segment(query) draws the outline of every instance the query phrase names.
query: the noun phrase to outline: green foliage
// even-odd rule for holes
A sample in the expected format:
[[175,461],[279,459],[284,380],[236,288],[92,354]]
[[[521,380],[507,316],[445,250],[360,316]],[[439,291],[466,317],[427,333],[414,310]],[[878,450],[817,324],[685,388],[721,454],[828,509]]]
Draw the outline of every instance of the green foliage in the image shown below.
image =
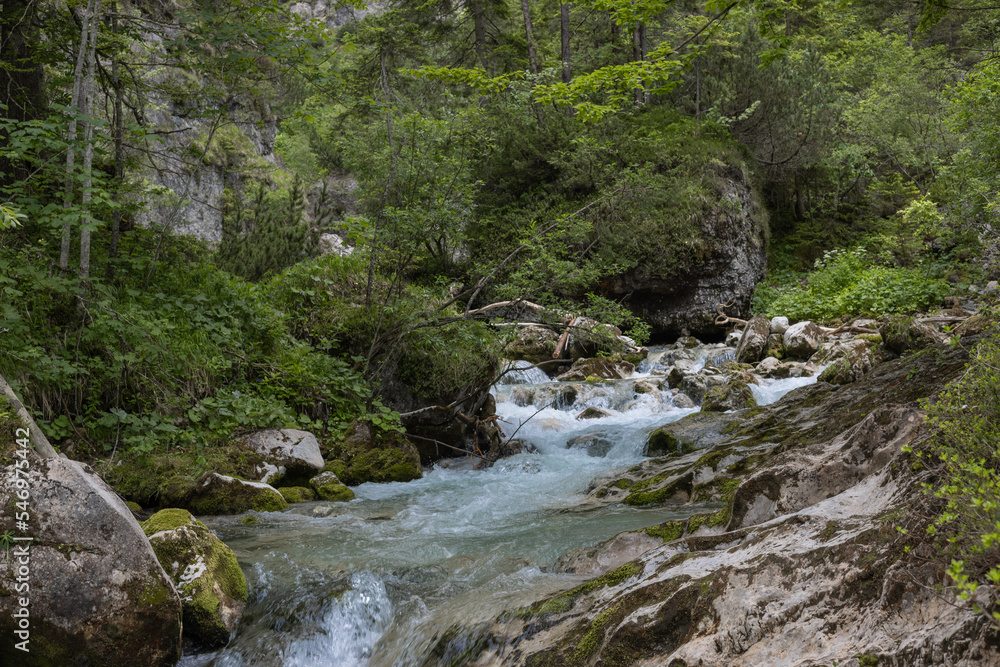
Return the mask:
[[935,276],[930,268],[920,267],[909,268],[883,264],[862,246],[849,250],[832,250],[816,261],[814,270],[805,275],[785,274],[779,277],[777,286],[759,285],[754,295],[754,311],[771,316],[782,315],[798,320],[827,320],[860,314],[879,315],[890,313],[907,313],[926,309],[940,302],[952,288],[947,282]]
[[297,177],[286,193],[269,193],[260,185],[249,201],[229,191],[223,222],[223,238],[216,255],[216,261],[221,268],[251,281],[257,281],[317,252],[318,230],[307,222],[305,194]]
[[[1000,613],[991,608],[1000,598],[1000,514],[1000,454],[996,445],[1000,440],[1000,336],[995,332],[975,347],[967,372],[948,386],[936,399],[927,401],[925,407],[935,435],[926,455],[941,460],[939,481],[924,488],[944,502],[944,508],[927,532],[936,538],[950,564],[948,572],[960,599],[968,601],[975,598],[986,603],[975,602],[973,606],[1000,627]],[[982,599],[975,594],[983,586],[987,591]],[[925,456],[925,452],[914,452],[917,457]]]

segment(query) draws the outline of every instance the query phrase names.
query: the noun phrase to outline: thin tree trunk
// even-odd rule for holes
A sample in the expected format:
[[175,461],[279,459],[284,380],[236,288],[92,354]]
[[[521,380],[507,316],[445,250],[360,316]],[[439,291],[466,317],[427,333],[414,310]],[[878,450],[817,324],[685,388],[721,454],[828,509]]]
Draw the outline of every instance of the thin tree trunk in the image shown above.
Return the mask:
[[[648,51],[647,30],[645,24],[639,24],[640,57],[641,61],[645,62],[647,59]],[[649,90],[643,82],[643,102],[648,105],[651,99]]]
[[[123,89],[119,69],[119,56],[115,54],[112,65],[112,76],[115,89],[115,96],[113,128],[115,149],[114,177],[115,183],[115,201],[118,205],[112,213],[112,223],[108,256],[108,262],[105,273],[106,280],[110,282],[115,276],[115,260],[117,256],[121,222],[122,218],[121,207],[121,198],[123,189],[124,173],[123,114]],[[112,29],[117,37],[118,31],[117,1],[112,6],[113,17],[112,22]]]
[[[80,277],[85,280],[89,277],[90,263],[91,229],[88,223],[92,217],[89,212],[89,206],[91,198],[93,150],[93,123],[87,118],[85,122],[85,145],[83,161],[83,176],[81,204],[81,211],[84,218],[81,230],[80,263]],[[90,116],[93,112],[94,106],[96,57],[96,44],[99,27],[102,0],[97,0],[95,9],[91,18],[90,45],[88,55],[87,74],[84,91],[82,96],[86,115]]]
[[570,52],[570,31],[569,8],[569,3],[562,3],[560,9],[561,52],[562,70],[562,79],[564,83],[569,83],[571,79]]
[[0,374],[0,393],[6,396],[13,407],[16,413],[28,427],[34,449],[37,454],[44,458],[55,458],[58,456],[54,449],[5,379]]
[[529,5],[529,0],[521,0],[521,4],[524,22],[529,60],[529,64],[532,74],[538,75],[538,65],[537,56]]
[[700,128],[701,113],[700,106],[701,79],[700,74],[700,59],[696,58],[694,63],[695,71],[695,105],[696,127]]
[[[633,32],[633,62],[643,62],[642,49],[641,24],[637,24]],[[640,107],[642,105],[643,97],[643,88],[640,86],[634,90],[634,103],[636,107]]]
[[[89,40],[90,20],[93,12],[94,0],[90,0],[82,16],[81,39],[74,72],[74,79],[71,97],[71,111],[73,115],[69,122],[67,137],[66,177],[64,199],[64,210],[68,210],[72,206],[73,196],[73,172],[75,165],[75,150],[73,145],[76,140],[77,132],[77,116],[80,111],[80,96],[83,85],[83,71]],[[71,230],[68,215],[63,227],[59,267],[63,270],[68,269],[69,257],[71,246]]]

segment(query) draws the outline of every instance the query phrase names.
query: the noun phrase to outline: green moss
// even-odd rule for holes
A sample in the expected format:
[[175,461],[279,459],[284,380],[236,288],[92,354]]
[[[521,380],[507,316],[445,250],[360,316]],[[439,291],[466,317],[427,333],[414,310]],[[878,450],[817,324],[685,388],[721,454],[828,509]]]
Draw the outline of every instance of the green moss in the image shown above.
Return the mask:
[[345,502],[354,499],[355,495],[346,485],[342,484],[336,476],[329,472],[324,472],[310,480],[311,485],[321,499],[330,501],[341,502]]
[[726,502],[731,501],[736,491],[740,484],[740,480],[729,478],[717,478],[703,485],[699,485],[694,488],[693,499],[697,502],[713,501]]
[[615,605],[603,611],[596,616],[591,624],[589,631],[581,638],[576,647],[574,653],[574,661],[581,663],[598,649],[601,643],[605,629],[620,610],[620,605]]
[[644,480],[633,485],[631,493],[622,501],[626,504],[636,506],[663,503],[680,493],[686,493],[691,496],[693,476],[689,473],[658,489],[647,491],[642,490],[653,484],[657,484],[668,478],[669,474],[662,474],[648,480]]
[[679,538],[684,534],[684,522],[675,520],[664,523],[656,526],[648,527],[644,529],[646,533],[652,537],[660,538],[665,543],[670,542]]
[[251,510],[260,512],[279,511],[287,509],[288,504],[280,494],[271,489],[235,481],[226,482],[217,480],[207,487],[202,483],[197,484],[197,494],[190,496],[185,504],[193,513],[201,515],[236,514]]
[[564,612],[571,608],[574,600],[580,596],[591,592],[599,588],[617,585],[632,577],[642,574],[643,568],[639,563],[632,561],[602,576],[587,582],[569,591],[556,596],[544,602],[534,606],[528,610],[528,615],[543,615]]
[[256,515],[248,514],[240,519],[239,522],[244,525],[250,526],[254,526],[258,525],[259,521]]
[[170,508],[157,512],[144,522],[140,524],[146,536],[149,537],[162,531],[169,531],[185,525],[193,525],[204,527],[206,526],[196,519],[190,512],[184,509]]
[[860,667],[876,667],[879,663],[879,657],[874,654],[860,654],[855,656],[859,661]]
[[138,513],[142,513],[142,507],[138,503],[131,501],[125,501],[126,507],[133,512]]
[[697,448],[695,444],[690,442],[680,440],[673,434],[661,429],[652,432],[647,439],[646,448],[648,456],[676,456],[686,454],[695,451]]
[[635,481],[623,478],[614,482],[613,486],[620,489],[628,489],[634,485],[634,482]]
[[305,487],[283,487],[276,489],[288,503],[293,503],[308,502],[316,499],[316,494],[312,489]]

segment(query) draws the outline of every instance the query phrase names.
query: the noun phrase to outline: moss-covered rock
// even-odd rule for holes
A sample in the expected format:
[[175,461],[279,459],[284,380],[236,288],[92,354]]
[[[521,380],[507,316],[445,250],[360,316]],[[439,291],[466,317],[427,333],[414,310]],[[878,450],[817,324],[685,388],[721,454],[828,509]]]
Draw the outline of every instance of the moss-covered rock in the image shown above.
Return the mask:
[[756,407],[757,403],[745,379],[739,376],[733,376],[723,385],[713,386],[707,389],[702,402],[702,411],[709,412],[724,412],[730,410],[738,410]]
[[942,341],[944,337],[929,326],[921,323],[911,316],[894,316],[885,321],[879,328],[883,343],[887,349],[896,354],[901,354],[909,350],[918,350]]
[[215,647],[225,645],[246,603],[248,591],[246,581],[234,553],[205,526],[186,510],[171,507],[155,514],[141,525],[160,563],[171,578],[181,598],[184,634],[196,643],[206,647]]
[[519,328],[514,339],[507,347],[505,351],[506,356],[512,359],[529,361],[534,364],[552,360],[560,334],[546,326],[539,325],[537,326],[528,326]]
[[280,487],[276,489],[288,503],[296,503],[312,501],[316,499],[316,494],[312,489],[305,487]]
[[164,503],[189,510],[200,515],[238,514],[247,511],[279,511],[287,508],[288,504],[277,490],[267,484],[252,482],[211,472],[204,475],[194,482],[184,478],[174,478],[166,481],[161,487],[161,498]]
[[830,364],[820,373],[819,381],[829,382],[833,384],[844,384],[860,380],[878,364],[883,362],[888,356],[885,349],[881,344],[870,339],[860,337],[844,343],[838,343],[828,350],[820,349],[815,357],[823,353],[823,359],[818,362]]
[[325,471],[333,472],[345,485],[354,486],[367,482],[405,482],[422,477],[420,456],[415,446],[400,433],[392,432],[378,432],[369,422],[357,421],[349,427],[342,440],[333,442],[328,453]]
[[341,482],[335,473],[326,471],[314,477],[310,481],[311,485],[320,499],[329,501],[344,502],[354,499],[355,495],[353,491]]
[[764,316],[756,315],[748,322],[736,353],[736,359],[741,363],[755,363],[765,356],[770,332],[770,320]]

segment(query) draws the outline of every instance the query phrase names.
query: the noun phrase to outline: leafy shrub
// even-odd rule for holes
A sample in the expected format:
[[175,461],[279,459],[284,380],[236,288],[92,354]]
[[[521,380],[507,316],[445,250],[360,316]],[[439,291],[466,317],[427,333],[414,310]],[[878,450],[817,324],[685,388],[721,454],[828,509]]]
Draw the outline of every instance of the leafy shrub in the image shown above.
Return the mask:
[[[982,585],[990,588],[985,598],[992,603],[1000,602],[1000,441],[1000,334],[995,333],[979,344],[973,352],[968,371],[948,386],[935,400],[926,402],[929,420],[935,431],[929,454],[940,460],[942,465],[939,481],[925,488],[944,502],[944,509],[927,531],[936,536],[950,565],[947,572],[962,600],[970,600]],[[1000,627],[1000,613],[987,604],[985,609],[975,607]],[[924,452],[915,452],[920,458]]]

